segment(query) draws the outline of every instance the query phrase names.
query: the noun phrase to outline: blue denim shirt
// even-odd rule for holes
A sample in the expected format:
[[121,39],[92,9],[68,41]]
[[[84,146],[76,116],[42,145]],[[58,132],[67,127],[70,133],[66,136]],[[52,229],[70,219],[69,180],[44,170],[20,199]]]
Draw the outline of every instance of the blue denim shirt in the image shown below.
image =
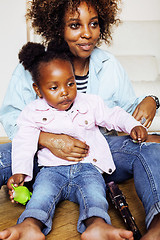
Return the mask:
[[[90,59],[89,72],[89,76],[87,89],[87,93],[96,94],[102,97],[107,105],[110,107],[117,106],[121,107],[128,112],[132,113],[137,105],[144,97],[138,98],[136,97],[131,84],[126,73],[120,64],[112,54],[99,48],[95,48],[91,55]],[[14,136],[17,129],[16,120],[24,106],[37,98],[36,94],[33,89],[32,84],[32,79],[31,75],[28,71],[24,70],[23,65],[19,64],[14,71],[2,105],[0,111],[0,120],[9,138],[12,139]]]

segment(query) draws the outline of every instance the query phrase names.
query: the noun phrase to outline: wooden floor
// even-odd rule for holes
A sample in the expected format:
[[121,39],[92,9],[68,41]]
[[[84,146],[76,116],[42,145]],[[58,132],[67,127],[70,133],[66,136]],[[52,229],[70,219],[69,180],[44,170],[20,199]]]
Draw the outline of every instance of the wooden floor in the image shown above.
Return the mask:
[[[51,233],[45,238],[48,240],[60,240],[58,239],[65,240],[80,240],[80,235],[76,229],[76,225],[78,218],[79,213],[77,205],[68,201],[63,201],[65,202],[60,203],[57,208],[55,216],[53,222],[53,229]],[[24,209],[25,207],[19,204],[14,203],[14,204],[10,202],[8,195],[7,189],[4,185],[0,191],[0,214],[1,218],[0,225],[0,231],[6,228],[16,224],[18,218]],[[134,187],[133,180],[131,180],[119,185],[119,186],[125,195],[131,212],[135,219],[136,223],[140,230],[143,235],[145,232],[144,211],[141,203],[137,197]],[[111,218],[113,226],[119,227],[126,228],[121,217],[117,211],[111,204],[109,211]]]
[[[68,201],[64,201],[58,205],[53,222],[53,228],[50,234],[45,238],[48,240],[60,240],[58,239],[65,240],[80,240],[80,234],[77,232],[76,227],[77,222],[79,213],[78,206],[75,204]],[[0,225],[0,231],[6,228],[16,224],[18,218],[24,209],[25,207],[19,204],[14,203],[14,204],[10,202],[6,185],[0,191],[0,214],[1,218]],[[126,197],[126,200],[129,205],[130,210],[135,219],[135,221],[140,230],[143,236],[145,232],[145,219],[144,221],[145,216],[143,207],[135,191],[133,180],[128,181],[119,185],[120,188]],[[117,211],[111,203],[110,205],[109,214],[111,217],[112,224],[117,227],[126,228],[121,217]],[[0,143],[5,142],[5,139],[2,140],[4,141],[0,140]]]

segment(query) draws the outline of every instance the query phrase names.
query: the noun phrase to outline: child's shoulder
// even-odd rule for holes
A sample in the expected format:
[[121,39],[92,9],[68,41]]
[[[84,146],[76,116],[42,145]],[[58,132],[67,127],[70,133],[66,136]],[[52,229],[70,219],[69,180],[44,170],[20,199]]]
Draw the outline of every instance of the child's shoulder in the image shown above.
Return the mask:
[[48,111],[46,104],[46,102],[42,99],[37,99],[33,101],[26,105],[21,112],[18,118],[18,121],[20,121],[24,119],[31,119],[38,115],[38,117],[41,113],[46,111],[47,109]]
[[36,110],[40,111],[42,110],[46,110],[47,106],[46,103],[43,99],[39,99],[39,98],[37,99],[32,101],[28,104],[26,105],[22,111],[22,112],[26,111],[24,112],[32,112]]
[[99,106],[103,106],[104,105],[104,101],[103,100],[100,96],[92,94],[84,93],[78,93],[77,96],[75,103],[81,108],[85,109],[89,109],[96,110]]
[[77,98],[80,102],[80,100],[83,101],[91,102],[94,103],[92,102],[102,101],[102,98],[99,96],[94,94],[84,93],[79,93],[77,94]]

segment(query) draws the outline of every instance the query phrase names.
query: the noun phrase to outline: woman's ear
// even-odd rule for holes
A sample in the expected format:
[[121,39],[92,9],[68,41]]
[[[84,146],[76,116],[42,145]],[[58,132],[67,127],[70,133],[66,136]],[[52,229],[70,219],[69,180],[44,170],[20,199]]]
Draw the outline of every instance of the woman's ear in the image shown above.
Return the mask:
[[33,88],[36,93],[39,97],[39,98],[43,98],[43,97],[38,86],[34,83],[33,84]]

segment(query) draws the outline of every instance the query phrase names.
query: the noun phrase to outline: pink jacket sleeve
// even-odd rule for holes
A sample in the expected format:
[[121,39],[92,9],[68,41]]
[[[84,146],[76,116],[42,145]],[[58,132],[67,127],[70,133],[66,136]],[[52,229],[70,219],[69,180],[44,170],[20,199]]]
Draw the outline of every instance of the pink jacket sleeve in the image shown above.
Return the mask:
[[13,140],[12,145],[12,172],[13,174],[20,173],[27,175],[25,181],[29,181],[32,179],[33,173],[33,168],[34,156],[38,148],[38,142],[40,131],[36,126],[33,120],[32,119],[32,114],[28,106],[22,111],[22,112],[19,117],[17,122],[18,126],[18,131]]

